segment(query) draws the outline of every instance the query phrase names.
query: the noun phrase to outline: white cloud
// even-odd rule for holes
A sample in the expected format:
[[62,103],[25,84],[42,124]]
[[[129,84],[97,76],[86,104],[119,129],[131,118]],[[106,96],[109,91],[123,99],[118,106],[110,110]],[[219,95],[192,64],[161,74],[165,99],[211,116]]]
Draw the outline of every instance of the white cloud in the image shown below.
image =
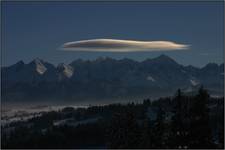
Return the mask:
[[90,40],[86,40],[70,42],[63,44],[62,49],[68,51],[76,51],[105,52],[132,52],[147,51],[145,52],[152,51],[166,51],[179,50],[183,50],[188,49],[189,45],[174,43],[176,42],[166,41],[140,41],[128,40],[108,39],[92,39]]

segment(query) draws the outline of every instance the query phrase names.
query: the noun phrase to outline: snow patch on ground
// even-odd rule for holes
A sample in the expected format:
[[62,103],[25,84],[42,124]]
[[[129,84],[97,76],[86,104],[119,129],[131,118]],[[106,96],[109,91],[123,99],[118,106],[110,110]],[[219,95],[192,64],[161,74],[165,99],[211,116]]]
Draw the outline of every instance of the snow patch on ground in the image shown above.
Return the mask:
[[78,121],[76,121],[76,120],[72,118],[68,118],[66,119],[60,120],[53,122],[53,125],[56,126],[61,126],[66,125],[75,127],[79,125],[91,123],[94,123],[98,121],[101,117],[93,117],[95,118],[90,118]]
[[197,81],[191,79],[190,81],[193,86],[195,86],[199,84]]
[[153,82],[157,81],[151,76],[148,76],[147,79],[148,80]]
[[8,124],[12,122],[21,121],[25,121],[34,117],[41,116],[44,112],[57,111],[62,110],[64,108],[68,107],[72,107],[76,109],[77,108],[86,108],[89,106],[79,106],[69,105],[63,106],[64,105],[60,106],[39,106],[27,108],[17,109],[12,109],[3,111],[1,115],[2,115],[1,121],[1,125],[3,126]]

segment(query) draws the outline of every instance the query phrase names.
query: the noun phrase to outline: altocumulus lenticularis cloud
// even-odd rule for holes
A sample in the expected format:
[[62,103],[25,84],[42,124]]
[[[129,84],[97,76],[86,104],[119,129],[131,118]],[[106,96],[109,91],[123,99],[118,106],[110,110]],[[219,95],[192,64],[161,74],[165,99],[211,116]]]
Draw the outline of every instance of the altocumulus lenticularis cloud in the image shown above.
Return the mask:
[[89,40],[84,40],[71,42],[65,43],[63,44],[62,49],[66,51],[81,51],[100,52],[133,52],[146,51],[144,52],[153,51],[164,51],[181,50],[185,50],[189,48],[189,45],[183,44],[179,44],[174,42],[168,41],[145,41],[129,40],[109,39],[91,39]]

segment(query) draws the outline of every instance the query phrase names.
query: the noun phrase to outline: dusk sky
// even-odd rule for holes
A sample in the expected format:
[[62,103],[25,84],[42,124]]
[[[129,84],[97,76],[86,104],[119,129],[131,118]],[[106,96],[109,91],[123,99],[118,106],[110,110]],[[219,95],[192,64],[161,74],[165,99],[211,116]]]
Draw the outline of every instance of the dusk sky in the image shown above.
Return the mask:
[[[186,65],[203,66],[210,62],[223,63],[224,23],[224,15],[223,2],[2,2],[2,66],[11,65],[22,59],[26,64],[37,57],[56,65],[61,62],[68,63],[78,58],[87,59],[95,59],[100,56],[112,57],[117,59],[128,58],[134,59],[139,61],[165,54],[175,59],[178,63]],[[66,51],[61,49],[62,45],[68,42],[86,40],[90,39],[113,39],[143,41],[169,41],[180,44],[189,45],[190,47],[184,50],[162,51],[126,52],[121,53],[113,52],[90,52]]]

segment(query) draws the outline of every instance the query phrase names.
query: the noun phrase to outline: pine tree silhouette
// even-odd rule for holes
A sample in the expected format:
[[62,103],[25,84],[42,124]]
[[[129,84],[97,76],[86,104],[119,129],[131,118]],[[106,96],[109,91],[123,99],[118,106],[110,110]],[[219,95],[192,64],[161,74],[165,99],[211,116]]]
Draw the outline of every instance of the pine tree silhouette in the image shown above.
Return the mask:
[[212,148],[213,145],[212,140],[212,135],[210,126],[209,121],[209,110],[207,104],[209,99],[209,95],[207,91],[201,86],[199,90],[197,95],[195,96],[191,110],[190,130],[189,143],[190,148]]

